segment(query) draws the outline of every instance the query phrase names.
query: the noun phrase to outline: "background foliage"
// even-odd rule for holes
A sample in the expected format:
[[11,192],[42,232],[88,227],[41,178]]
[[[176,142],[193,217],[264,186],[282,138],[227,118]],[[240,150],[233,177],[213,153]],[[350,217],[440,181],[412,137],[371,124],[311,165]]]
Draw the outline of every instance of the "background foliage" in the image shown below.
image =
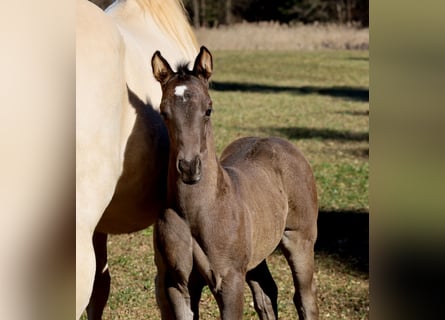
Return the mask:
[[[217,26],[221,24],[227,25],[242,21],[252,22],[265,21],[276,21],[282,23],[293,23],[300,22],[302,23],[327,22],[343,24],[355,24],[366,28],[369,24],[369,0],[277,0],[273,1],[267,0],[183,0],[184,4],[193,22],[194,27]],[[114,1],[111,0],[94,0],[93,2],[104,9]]]
[[262,21],[277,21],[283,23],[293,23],[297,22],[308,23],[320,22],[351,23],[356,23],[365,27],[369,25],[369,0],[278,0],[274,1],[266,0],[186,0],[184,3],[193,21],[194,27],[203,26],[216,26],[220,24],[229,24],[241,21],[255,22]]

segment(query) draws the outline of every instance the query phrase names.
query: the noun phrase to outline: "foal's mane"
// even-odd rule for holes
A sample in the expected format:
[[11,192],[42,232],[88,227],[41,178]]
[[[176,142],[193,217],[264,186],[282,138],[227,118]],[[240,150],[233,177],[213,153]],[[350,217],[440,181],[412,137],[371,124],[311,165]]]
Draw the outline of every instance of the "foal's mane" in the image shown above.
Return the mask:
[[181,62],[177,64],[176,69],[177,69],[176,74],[178,75],[179,79],[184,79],[187,75],[191,75],[193,74],[192,70],[189,70],[188,67],[188,63],[186,62]]

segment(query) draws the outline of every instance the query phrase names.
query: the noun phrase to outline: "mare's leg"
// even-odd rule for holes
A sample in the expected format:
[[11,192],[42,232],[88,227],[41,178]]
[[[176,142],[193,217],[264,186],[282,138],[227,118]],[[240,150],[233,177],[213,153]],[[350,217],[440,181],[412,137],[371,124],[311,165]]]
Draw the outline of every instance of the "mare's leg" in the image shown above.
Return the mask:
[[88,319],[91,320],[102,319],[102,315],[110,292],[110,276],[107,263],[107,234],[95,232],[93,235],[93,244],[95,252],[96,262],[96,272],[92,294],[87,309]]
[[158,269],[158,273],[156,279],[156,296],[162,319],[174,319],[193,320],[193,313],[191,309],[190,296],[188,288],[189,278],[193,267],[192,244],[192,238],[188,224],[172,210],[168,208],[159,218],[155,225],[154,235],[155,257],[155,262]]
[[300,320],[311,320],[318,319],[318,310],[316,292],[316,287],[313,275],[314,271],[314,249],[315,235],[313,234],[309,235],[305,232],[297,230],[285,230],[281,243],[281,248],[291,268],[295,287],[294,301]]
[[246,276],[246,280],[253,294],[254,304],[256,310],[261,320],[278,319],[277,299],[278,293],[277,287],[269,271],[266,260],[263,260],[257,267],[249,271]]
[[92,242],[92,237],[91,233],[81,228],[77,227],[76,234],[76,319],[79,319],[82,313],[86,308],[91,295],[94,281],[95,269],[95,259],[94,250]]
[[221,320],[231,320],[242,319],[243,315],[243,308],[244,298],[243,294],[244,289],[245,275],[241,272],[231,270],[222,278],[221,288],[217,291],[213,293],[217,301],[220,310],[221,316]]

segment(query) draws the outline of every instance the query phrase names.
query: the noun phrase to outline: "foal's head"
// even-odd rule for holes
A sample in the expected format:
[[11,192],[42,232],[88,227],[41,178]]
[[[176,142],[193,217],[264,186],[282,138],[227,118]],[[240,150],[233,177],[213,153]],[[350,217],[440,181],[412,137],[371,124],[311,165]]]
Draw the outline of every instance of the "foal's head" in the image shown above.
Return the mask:
[[187,184],[195,184],[201,180],[201,160],[207,151],[207,134],[210,130],[210,116],[212,112],[212,103],[208,91],[208,80],[212,73],[212,57],[210,53],[205,47],[201,47],[200,51],[194,63],[193,70],[189,70],[186,65],[179,65],[175,73],[168,63],[157,50],[151,59],[154,77],[160,82],[162,89],[162,98],[160,106],[160,110],[169,132],[171,156],[176,157],[176,168],[183,182]]

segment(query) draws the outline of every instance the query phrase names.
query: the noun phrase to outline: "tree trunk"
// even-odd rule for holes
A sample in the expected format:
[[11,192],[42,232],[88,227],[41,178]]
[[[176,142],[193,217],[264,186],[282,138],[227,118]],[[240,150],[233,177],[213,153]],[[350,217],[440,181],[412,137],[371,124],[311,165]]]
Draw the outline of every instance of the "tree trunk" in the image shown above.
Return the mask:
[[230,0],[226,0],[225,9],[225,22],[228,26],[229,25],[232,23],[232,12],[231,14],[232,1]]
[[200,19],[199,8],[199,4],[198,0],[194,0],[192,1],[193,11],[193,24],[195,28],[199,28],[200,26]]
[[206,1],[204,0],[200,0],[200,8],[201,22],[201,26],[205,27],[207,26],[206,13]]
[[352,0],[347,0],[346,3],[346,19],[347,23],[351,23],[352,21]]

